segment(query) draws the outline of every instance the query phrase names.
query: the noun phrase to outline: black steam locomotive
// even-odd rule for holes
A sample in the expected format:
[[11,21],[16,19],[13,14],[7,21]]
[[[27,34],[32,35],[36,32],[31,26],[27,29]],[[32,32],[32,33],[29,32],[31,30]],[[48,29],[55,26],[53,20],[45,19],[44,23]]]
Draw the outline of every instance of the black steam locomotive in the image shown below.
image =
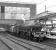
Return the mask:
[[42,30],[41,32],[42,26],[41,24],[37,24],[34,22],[30,22],[30,24],[28,23],[29,24],[24,23],[23,25],[15,25],[11,26],[9,31],[12,35],[26,39],[31,40],[41,41],[44,40],[45,36],[45,34],[43,34]]

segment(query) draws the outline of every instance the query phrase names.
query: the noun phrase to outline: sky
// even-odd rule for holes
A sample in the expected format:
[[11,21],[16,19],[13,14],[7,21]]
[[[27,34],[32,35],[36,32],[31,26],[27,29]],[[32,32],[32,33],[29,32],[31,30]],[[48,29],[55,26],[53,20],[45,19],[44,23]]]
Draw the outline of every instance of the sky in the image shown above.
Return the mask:
[[0,2],[14,2],[23,3],[21,2],[26,3],[35,3],[36,5],[36,13],[38,14],[45,11],[45,6],[46,4],[46,8],[48,11],[55,12],[56,12],[56,0],[0,0]]

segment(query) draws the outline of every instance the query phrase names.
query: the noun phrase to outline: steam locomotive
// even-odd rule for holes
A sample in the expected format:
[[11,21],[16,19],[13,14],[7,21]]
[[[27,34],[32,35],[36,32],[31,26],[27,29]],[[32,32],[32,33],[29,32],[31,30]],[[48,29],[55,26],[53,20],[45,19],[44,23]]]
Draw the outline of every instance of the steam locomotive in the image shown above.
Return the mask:
[[[35,22],[32,22],[30,21],[30,24],[29,23],[28,24],[25,23],[25,24],[22,25],[16,25],[16,26],[15,25],[10,27],[11,28],[9,32],[11,32],[11,34],[18,37],[21,37],[21,38],[28,39],[28,40],[41,41],[45,40],[46,38],[49,38],[49,39],[56,39],[56,24],[53,23],[51,23],[52,21],[47,21],[47,23],[46,24],[40,24],[40,23],[37,23],[37,22],[35,23]],[[32,24],[31,24],[32,23]],[[34,24],[33,23],[34,23]],[[37,23],[37,24],[36,24]]]
[[14,26],[16,25],[11,26],[9,31],[10,33],[11,34],[15,36],[23,38],[29,40],[42,41],[45,39],[45,33],[44,35],[42,30],[41,32],[42,26],[41,24],[37,24],[34,22],[30,21],[30,25],[28,20],[28,24],[24,23],[23,25],[18,25]]

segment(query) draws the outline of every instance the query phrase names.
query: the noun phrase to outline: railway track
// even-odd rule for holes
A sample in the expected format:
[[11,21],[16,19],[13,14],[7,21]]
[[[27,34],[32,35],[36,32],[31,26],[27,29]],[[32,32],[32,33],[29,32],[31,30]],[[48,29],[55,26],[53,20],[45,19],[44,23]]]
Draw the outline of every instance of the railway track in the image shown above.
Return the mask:
[[56,40],[51,39],[47,39],[49,40],[42,42],[44,43],[40,42],[40,43],[53,47],[55,47],[56,49]]
[[6,38],[9,40],[15,43],[16,44],[21,46],[27,49],[27,50],[31,50],[31,49],[25,46],[20,44],[9,38]]
[[19,46],[19,42],[21,46],[24,45],[22,46],[27,47],[31,49],[32,50],[45,50],[39,47],[37,47],[35,46],[30,44],[20,40],[18,40],[8,36],[7,39],[8,39],[18,44]]
[[5,35],[0,35],[2,36],[11,41],[14,43],[16,43],[16,44],[21,46],[29,50],[45,50],[39,47],[35,47],[34,45],[28,44],[25,42],[19,40],[19,41],[7,35],[6,38]]
[[8,35],[9,37],[19,41],[30,45],[35,47],[39,47],[43,49],[45,49],[50,46],[50,47],[54,48],[52,47],[56,48],[56,41],[55,43],[56,40],[54,40],[54,43],[53,40],[51,40],[53,41],[49,40],[42,42],[38,42],[41,44],[35,43],[37,42],[32,42],[22,39],[14,37],[13,37],[10,35]]
[[[49,42],[46,41],[42,42],[38,43],[40,42],[35,42],[29,41],[24,39],[18,38],[9,34],[7,34],[3,35],[5,34],[1,35],[5,37],[5,35],[7,39],[13,42],[17,42],[15,43],[20,44],[24,46],[25,46],[31,50],[47,50],[45,49],[50,50],[51,49],[56,50],[52,47],[54,46],[52,45],[56,46],[55,42],[54,44],[51,43],[53,42],[47,41]],[[50,46],[51,44],[52,46]],[[47,46],[47,44],[48,44],[48,45]]]
[[36,42],[33,42],[26,40],[18,38],[16,38],[10,35],[8,35],[8,38],[11,38],[17,41],[23,42],[23,43],[27,44],[36,48],[41,48],[39,49],[46,50],[44,48],[38,47],[38,46],[37,42],[35,46],[34,43]]
[[0,50],[12,50],[9,46],[0,39]]
[[[0,37],[3,42],[13,50],[31,50],[31,49],[27,47],[15,42],[6,38],[2,36],[0,36]],[[4,40],[4,39],[5,39],[6,40]],[[2,39],[3,39],[3,40],[2,40]]]

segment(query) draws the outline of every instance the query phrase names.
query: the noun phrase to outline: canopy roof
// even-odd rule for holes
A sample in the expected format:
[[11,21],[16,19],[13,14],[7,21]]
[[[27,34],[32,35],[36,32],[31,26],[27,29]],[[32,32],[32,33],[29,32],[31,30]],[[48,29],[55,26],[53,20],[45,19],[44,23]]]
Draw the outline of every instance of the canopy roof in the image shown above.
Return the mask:
[[55,17],[56,15],[56,13],[51,12],[47,11],[48,12],[43,12],[39,14],[38,14],[33,18],[31,18],[36,20],[38,19],[39,20],[47,20],[48,18]]

